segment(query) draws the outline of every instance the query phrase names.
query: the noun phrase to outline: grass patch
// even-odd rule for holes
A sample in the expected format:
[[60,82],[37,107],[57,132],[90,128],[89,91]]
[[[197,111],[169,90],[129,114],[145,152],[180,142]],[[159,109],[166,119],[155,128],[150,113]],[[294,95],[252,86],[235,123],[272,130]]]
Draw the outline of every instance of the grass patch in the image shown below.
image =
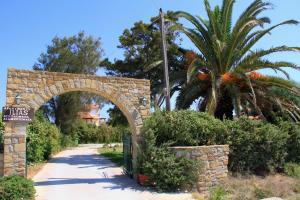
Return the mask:
[[98,149],[98,153],[103,156],[107,158],[111,161],[118,165],[118,166],[122,166],[124,165],[123,154],[123,147],[121,146],[117,147],[102,147]]
[[300,165],[295,163],[287,163],[286,165],[285,163],[284,170],[285,174],[292,177],[300,179]]
[[299,199],[300,181],[299,179],[282,175],[281,174],[271,175],[264,177],[254,176],[248,175],[250,176],[244,176],[236,174],[235,176],[229,175],[228,180],[223,184],[224,190],[228,192],[230,196],[229,200],[246,200],[259,199],[273,197],[279,197],[284,199],[293,200]]

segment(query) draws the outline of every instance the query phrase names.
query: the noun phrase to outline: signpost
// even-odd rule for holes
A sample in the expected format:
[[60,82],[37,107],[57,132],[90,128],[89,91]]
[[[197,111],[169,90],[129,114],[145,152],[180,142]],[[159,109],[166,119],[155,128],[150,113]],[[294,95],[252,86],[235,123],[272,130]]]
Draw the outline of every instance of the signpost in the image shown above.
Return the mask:
[[33,108],[17,107],[3,107],[3,113],[2,111],[3,117],[3,121],[6,122],[31,122],[34,116],[34,110]]

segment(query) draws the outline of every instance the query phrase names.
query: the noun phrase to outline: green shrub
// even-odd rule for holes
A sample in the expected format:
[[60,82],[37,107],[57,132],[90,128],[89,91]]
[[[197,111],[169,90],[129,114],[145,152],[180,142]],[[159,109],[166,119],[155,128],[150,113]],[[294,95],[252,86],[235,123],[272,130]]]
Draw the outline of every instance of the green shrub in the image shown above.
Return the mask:
[[219,186],[212,188],[212,190],[210,192],[210,198],[208,199],[213,200],[224,200],[226,197],[227,193],[223,187]]
[[300,165],[295,163],[287,163],[286,165],[285,163],[284,170],[285,174],[292,177],[299,178],[300,178]]
[[61,135],[59,129],[54,125],[44,118],[42,112],[37,112],[33,121],[33,122],[28,125],[26,133],[27,148],[27,161],[30,163],[35,163],[43,161],[49,159],[51,155],[57,152],[61,149],[60,146],[60,139]]
[[191,188],[197,180],[199,173],[199,162],[189,159],[182,157],[183,158],[178,158],[171,152],[166,148],[154,148],[152,152],[148,155],[150,159],[145,159],[142,165],[143,173],[149,177],[150,182],[154,183],[154,184],[159,191],[165,192],[176,191],[180,189],[187,188]]
[[79,142],[79,139],[77,135],[73,134],[71,135],[61,134],[61,140],[60,138],[61,143],[61,147],[63,148],[72,147],[78,146]]
[[74,135],[78,136],[79,143],[85,144],[88,143],[102,143],[121,142],[122,138],[123,132],[128,130],[128,127],[118,126],[120,127],[113,127],[109,125],[105,124],[101,124],[100,126],[97,126],[93,124],[89,124],[81,120],[79,120],[70,128],[70,132]]
[[243,117],[239,119],[232,121],[225,121],[231,133],[228,139],[228,143],[230,144],[229,165],[229,169],[232,171],[239,171],[237,172],[249,171],[257,173],[264,172],[269,172],[279,168],[282,168],[284,164],[287,149],[286,148],[286,144],[288,137],[288,133],[271,124],[265,123],[261,121],[251,120]]
[[261,199],[267,198],[272,196],[272,192],[271,191],[259,188],[256,187],[254,191],[255,195],[256,198]]
[[284,121],[280,120],[279,119],[278,126],[282,131],[287,132],[289,136],[287,142],[287,154],[286,161],[289,162],[293,162],[300,163],[300,125],[296,123],[288,121]]
[[33,182],[22,177],[16,176],[9,176],[11,177],[6,177],[0,178],[0,200],[22,200],[20,199],[27,200],[33,200],[35,195],[35,191]]
[[[193,137],[198,136],[197,134],[191,135],[181,127],[190,128],[189,130],[195,130],[200,124],[192,125],[196,120],[193,112],[189,111],[179,111],[177,112],[172,112],[168,113],[164,112],[155,113],[144,122],[144,125],[141,131],[142,137],[139,160],[139,172],[148,176],[151,183],[153,183],[159,191],[176,191],[185,188],[192,188],[196,182],[201,168],[201,163],[198,161],[189,159],[182,157],[176,157],[168,148],[169,146],[183,144],[181,145],[198,144],[197,140]],[[213,141],[215,137],[211,135],[207,135],[202,141],[206,140]]]
[[167,111],[153,113],[152,116],[147,119],[144,124],[142,132],[152,131],[157,138],[155,142],[157,146],[159,146],[167,143],[171,146],[188,146],[207,145],[222,144],[226,143],[226,140],[228,133],[227,129],[223,122],[207,114],[188,110],[180,110],[182,111],[165,112]]

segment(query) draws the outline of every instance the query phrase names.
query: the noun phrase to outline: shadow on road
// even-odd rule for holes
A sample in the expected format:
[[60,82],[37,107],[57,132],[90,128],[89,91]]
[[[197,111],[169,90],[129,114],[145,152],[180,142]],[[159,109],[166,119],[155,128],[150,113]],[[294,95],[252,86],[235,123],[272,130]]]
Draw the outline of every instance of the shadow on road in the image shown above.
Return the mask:
[[72,155],[65,157],[59,157],[51,159],[48,163],[54,163],[57,165],[61,164],[66,165],[70,165],[74,166],[78,165],[78,168],[97,168],[99,178],[76,178],[50,177],[45,181],[36,181],[35,184],[37,186],[48,186],[61,185],[82,184],[89,184],[104,183],[108,184],[104,184],[103,188],[114,190],[115,189],[122,190],[129,189],[137,191],[145,191],[146,189],[138,185],[136,181],[123,174],[115,175],[108,177],[105,171],[107,169],[120,168],[109,160],[97,154],[88,155]]
[[[73,155],[66,157],[60,157],[51,159],[48,163],[64,164],[71,165],[81,165],[81,166],[77,168],[84,168],[95,167],[99,166],[99,169],[111,168],[118,167],[115,163],[113,163],[107,159],[97,154],[92,154],[94,155]],[[82,165],[86,165],[87,166],[82,166]]]
[[108,186],[104,186],[102,187],[108,189],[113,190],[117,189],[119,190],[123,190],[128,189],[138,191],[145,191],[146,189],[140,186],[132,179],[124,175],[118,175],[108,178],[104,178],[106,177],[100,178],[89,179],[79,178],[74,178],[70,179],[66,178],[49,178],[48,181],[35,182],[36,187],[37,186],[41,186],[60,185],[81,184],[88,184],[105,183],[109,183]]

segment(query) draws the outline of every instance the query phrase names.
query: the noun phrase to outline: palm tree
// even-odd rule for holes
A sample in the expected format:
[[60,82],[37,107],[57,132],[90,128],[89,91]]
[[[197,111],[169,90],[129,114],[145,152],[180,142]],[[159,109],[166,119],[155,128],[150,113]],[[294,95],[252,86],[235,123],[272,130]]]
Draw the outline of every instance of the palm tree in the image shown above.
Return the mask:
[[[176,17],[183,18],[193,24],[194,28],[188,28],[179,23],[175,24],[173,28],[185,34],[193,43],[198,51],[194,56],[187,71],[187,82],[182,88],[177,99],[176,106],[179,108],[187,108],[197,99],[199,99],[199,110],[207,112],[220,118],[227,117],[231,119],[234,111],[238,117],[242,114],[254,115],[253,114],[259,115],[262,119],[267,117],[272,105],[272,111],[283,110],[288,113],[294,120],[300,120],[300,108],[291,100],[283,97],[274,91],[274,88],[282,88],[292,95],[300,96],[299,87],[289,80],[288,73],[283,69],[287,67],[300,69],[296,64],[284,61],[280,62],[274,62],[266,58],[268,55],[279,52],[283,52],[300,51],[299,47],[278,46],[266,50],[262,49],[254,50],[253,47],[265,36],[278,27],[285,25],[295,25],[299,23],[294,20],[288,20],[265,29],[264,28],[265,24],[270,24],[270,19],[267,17],[260,17],[260,14],[271,7],[270,3],[263,2],[262,0],[254,0],[251,4],[241,15],[233,26],[232,16],[235,0],[223,0],[223,4],[221,8],[217,6],[212,10],[208,0],[204,0],[205,7],[208,17],[208,21],[199,16],[194,16],[186,12],[180,11],[175,13]],[[262,69],[270,69],[284,73],[287,79],[262,75],[257,71]]]

